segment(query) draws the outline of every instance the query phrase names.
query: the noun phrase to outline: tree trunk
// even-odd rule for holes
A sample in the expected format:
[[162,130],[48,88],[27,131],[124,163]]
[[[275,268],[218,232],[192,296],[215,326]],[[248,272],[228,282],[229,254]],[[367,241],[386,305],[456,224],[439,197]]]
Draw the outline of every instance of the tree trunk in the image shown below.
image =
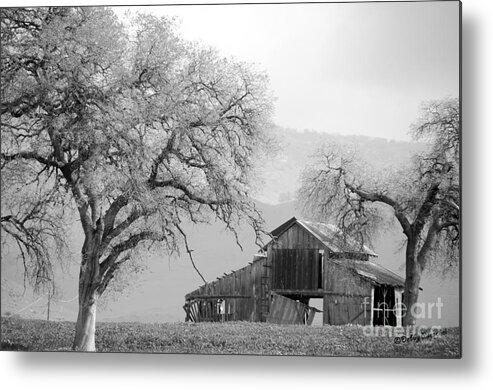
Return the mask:
[[415,315],[416,305],[418,299],[422,268],[417,259],[416,253],[417,241],[415,237],[408,238],[408,241],[406,251],[406,276],[404,294],[403,300],[405,313],[402,324],[405,326],[414,326],[416,321]]
[[82,258],[79,277],[79,308],[76,326],[75,336],[72,349],[79,351],[96,351],[95,340],[96,314],[97,304],[99,296],[97,289],[100,281],[99,272],[99,260],[97,254],[97,246],[93,237],[86,237],[82,251]]
[[95,292],[86,297],[79,300],[79,310],[76,325],[76,331],[72,349],[78,351],[96,351],[95,340],[96,315],[97,303],[97,295]]

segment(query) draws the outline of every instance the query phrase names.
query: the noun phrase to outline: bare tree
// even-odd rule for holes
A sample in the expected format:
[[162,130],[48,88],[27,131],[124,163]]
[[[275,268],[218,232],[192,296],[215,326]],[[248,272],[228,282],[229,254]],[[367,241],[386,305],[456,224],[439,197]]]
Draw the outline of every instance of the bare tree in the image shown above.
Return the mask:
[[[389,226],[384,223],[388,216],[399,223],[406,240],[406,277],[404,299],[405,307],[409,309],[417,302],[422,271],[432,263],[436,267],[447,267],[457,265],[460,231],[459,148],[460,144],[460,115],[458,99],[445,99],[426,103],[422,106],[422,115],[411,127],[412,134],[417,138],[429,142],[429,148],[423,153],[417,154],[407,167],[399,169],[372,170],[371,163],[358,160],[356,151],[335,145],[329,146],[319,153],[316,165],[307,168],[303,175],[299,196],[306,211],[315,212],[319,217],[334,219],[346,236],[357,237],[360,243],[368,242],[381,227]],[[408,309],[403,320],[404,325],[414,325],[413,311]]]
[[[267,129],[271,106],[266,77],[248,65],[221,58],[213,49],[184,42],[175,32],[175,24],[168,19],[142,15],[134,15],[127,29],[108,8],[37,8],[33,9],[2,9],[2,175],[16,165],[24,175],[25,169],[33,172],[46,189],[39,193],[27,191],[34,205],[38,203],[48,219],[42,220],[48,227],[59,208],[76,209],[84,234],[79,277],[79,309],[73,348],[79,350],[95,350],[95,326],[97,302],[120,269],[133,258],[133,253],[145,244],[167,253],[177,251],[182,245],[188,250],[184,222],[205,223],[213,218],[223,222],[234,235],[239,224],[244,221],[254,228],[259,240],[263,219],[249,197],[256,159],[268,143]],[[9,215],[2,216],[2,228],[13,230],[16,223]],[[30,256],[37,267],[41,261],[52,261],[48,253],[38,256]],[[38,215],[31,212],[32,221],[39,221]],[[30,246],[33,241],[27,235],[25,240]]]

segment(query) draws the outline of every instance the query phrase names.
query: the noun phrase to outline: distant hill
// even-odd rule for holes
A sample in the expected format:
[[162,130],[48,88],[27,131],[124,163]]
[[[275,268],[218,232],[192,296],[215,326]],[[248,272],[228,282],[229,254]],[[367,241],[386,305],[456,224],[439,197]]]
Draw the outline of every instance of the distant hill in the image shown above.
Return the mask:
[[259,200],[271,204],[276,204],[294,199],[296,191],[299,187],[300,183],[299,179],[302,171],[310,162],[313,155],[322,147],[328,143],[333,143],[346,146],[357,151],[360,158],[369,162],[378,169],[384,169],[391,166],[397,166],[407,163],[414,154],[425,147],[422,143],[398,141],[362,136],[344,136],[335,134],[323,133],[308,130],[302,131],[277,127],[272,131],[279,143],[279,153],[264,157],[261,171],[263,182],[262,189],[254,196]]

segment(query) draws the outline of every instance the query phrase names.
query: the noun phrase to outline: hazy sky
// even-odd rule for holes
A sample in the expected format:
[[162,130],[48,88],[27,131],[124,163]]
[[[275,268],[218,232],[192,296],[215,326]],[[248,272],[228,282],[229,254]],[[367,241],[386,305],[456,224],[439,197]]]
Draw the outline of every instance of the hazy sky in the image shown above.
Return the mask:
[[185,6],[141,7],[146,11],[161,15],[174,15],[181,19],[181,32],[187,39],[200,40],[217,48],[226,56],[233,56],[237,59],[255,63],[269,74],[273,92],[277,99],[274,119],[277,124],[301,130],[305,128],[341,134],[359,134],[398,139],[408,139],[408,127],[416,116],[421,100],[459,95],[459,16],[458,1],[416,3],[376,3],[322,4]]

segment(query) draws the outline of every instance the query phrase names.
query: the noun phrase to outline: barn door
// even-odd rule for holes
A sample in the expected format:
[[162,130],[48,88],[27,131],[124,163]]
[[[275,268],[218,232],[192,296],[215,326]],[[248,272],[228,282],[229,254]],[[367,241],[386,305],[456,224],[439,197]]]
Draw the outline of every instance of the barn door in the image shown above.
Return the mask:
[[321,284],[322,272],[322,263],[319,258],[319,249],[273,249],[272,254],[273,258],[272,267],[273,276],[272,279],[272,288],[276,290],[317,290]]
[[300,324],[311,325],[316,312],[321,312],[318,309],[275,293],[272,293],[272,299],[268,316],[266,322],[280,324]]
[[397,320],[395,310],[395,305],[396,301],[395,294],[395,290],[393,286],[379,285],[374,286],[373,318],[373,326],[397,326]]

